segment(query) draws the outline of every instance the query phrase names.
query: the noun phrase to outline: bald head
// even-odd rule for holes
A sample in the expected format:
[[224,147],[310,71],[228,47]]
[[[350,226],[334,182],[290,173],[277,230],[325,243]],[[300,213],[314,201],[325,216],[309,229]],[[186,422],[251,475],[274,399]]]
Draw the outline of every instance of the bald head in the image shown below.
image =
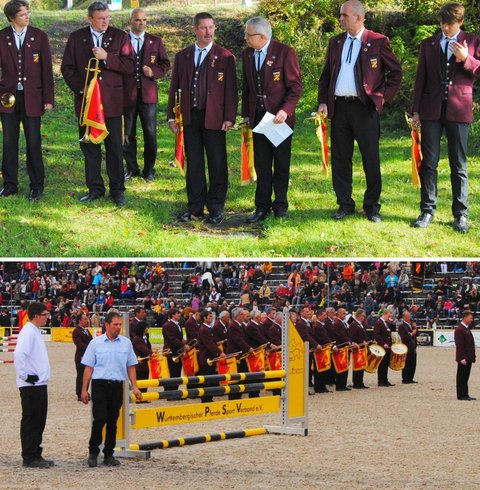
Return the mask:
[[343,4],[340,10],[340,14],[339,18],[341,27],[349,33],[350,35],[355,36],[364,28],[365,14],[365,9],[363,5],[360,1],[356,0],[349,0]]
[[141,8],[136,8],[131,11],[131,14],[129,20],[130,28],[133,34],[138,36],[144,32],[146,28],[147,24],[147,18],[146,11]]

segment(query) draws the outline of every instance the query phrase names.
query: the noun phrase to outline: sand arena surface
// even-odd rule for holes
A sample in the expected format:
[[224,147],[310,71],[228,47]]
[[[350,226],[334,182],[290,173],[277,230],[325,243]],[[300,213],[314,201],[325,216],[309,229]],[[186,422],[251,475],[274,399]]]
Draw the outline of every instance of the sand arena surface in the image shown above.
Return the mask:
[[[309,400],[309,437],[268,435],[164,450],[156,450],[149,461],[124,460],[118,468],[88,468],[86,464],[90,426],[90,409],[76,400],[74,387],[75,369],[73,360],[74,345],[49,342],[48,347],[52,369],[52,379],[49,388],[49,412],[44,437],[44,456],[55,461],[56,467],[43,470],[22,468],[21,463],[19,433],[20,399],[14,380],[14,367],[8,364],[0,365],[0,405],[2,425],[0,452],[0,489],[139,489],[290,488],[393,488],[397,489],[436,488],[480,488],[480,473],[478,469],[480,402],[458,402],[455,396],[455,374],[454,349],[418,347],[417,385],[401,385],[401,373],[389,371],[390,381],[397,384],[391,388],[377,388],[375,375],[365,373],[365,381],[372,389],[311,396]],[[196,435],[279,423],[279,413],[165,428],[133,431],[132,442],[149,442],[171,437]],[[480,397],[480,367],[474,365],[470,382],[470,395]]]

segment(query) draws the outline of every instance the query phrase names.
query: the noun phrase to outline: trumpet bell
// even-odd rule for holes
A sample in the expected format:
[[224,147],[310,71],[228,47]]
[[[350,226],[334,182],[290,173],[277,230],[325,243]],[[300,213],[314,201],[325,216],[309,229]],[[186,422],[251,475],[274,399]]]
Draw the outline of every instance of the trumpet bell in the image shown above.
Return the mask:
[[0,95],[0,103],[3,107],[8,108],[10,108],[14,106],[15,102],[15,95],[9,92],[7,92]]

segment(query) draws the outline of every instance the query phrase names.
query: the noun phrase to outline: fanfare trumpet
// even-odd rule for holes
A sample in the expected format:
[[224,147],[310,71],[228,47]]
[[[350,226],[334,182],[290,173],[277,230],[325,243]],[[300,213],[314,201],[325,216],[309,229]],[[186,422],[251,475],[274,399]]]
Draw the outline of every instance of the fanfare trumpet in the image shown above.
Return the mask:
[[270,343],[266,343],[254,349],[253,350],[252,352],[248,352],[240,356],[239,361],[240,361],[249,357],[257,354],[263,350],[270,345]]
[[198,340],[197,339],[193,339],[186,344],[185,344],[183,348],[178,350],[176,356],[172,357],[172,361],[176,363],[180,362],[179,361],[186,352],[185,347],[193,348],[194,347],[198,344]]
[[211,366],[221,360],[224,360],[234,358],[241,354],[241,351],[233,353],[227,355],[223,357],[219,356],[212,359],[207,359],[207,363],[210,367]]
[[[158,349],[155,349],[152,353],[151,355],[143,357],[138,356],[137,359],[138,362],[142,362],[142,361],[151,359],[153,357],[159,357],[159,353]],[[161,351],[162,356],[167,356],[171,354],[171,349],[165,349]]]
[[5,92],[0,95],[0,104],[4,107],[6,108],[10,108],[14,106],[15,102],[15,97],[13,93],[9,92]]

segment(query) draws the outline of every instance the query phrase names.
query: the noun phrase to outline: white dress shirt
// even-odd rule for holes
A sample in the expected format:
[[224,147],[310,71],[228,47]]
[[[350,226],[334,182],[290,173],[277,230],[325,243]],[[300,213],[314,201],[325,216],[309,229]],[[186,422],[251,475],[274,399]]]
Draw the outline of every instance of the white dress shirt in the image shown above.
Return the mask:
[[33,386],[32,384],[25,381],[28,375],[37,375],[39,379],[34,385],[47,385],[50,378],[50,367],[47,350],[40,329],[30,322],[27,322],[21,330],[18,336],[17,343],[14,353],[14,365],[17,373],[16,380],[17,387]]
[[[360,52],[362,43],[362,36],[365,29],[363,29],[355,36],[350,36],[348,33],[342,49],[341,62],[340,70],[337,78],[335,90],[335,95],[344,97],[347,96],[358,96],[357,90],[355,82],[354,67]],[[350,60],[347,62],[348,54],[351,42],[351,39],[354,39],[352,49]]]

